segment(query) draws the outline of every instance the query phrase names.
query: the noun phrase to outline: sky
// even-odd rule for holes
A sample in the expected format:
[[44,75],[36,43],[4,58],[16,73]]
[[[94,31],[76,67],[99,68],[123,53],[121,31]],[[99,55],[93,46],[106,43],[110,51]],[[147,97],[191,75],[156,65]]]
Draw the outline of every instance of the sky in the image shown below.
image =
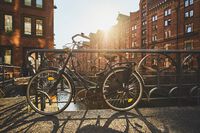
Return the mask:
[[111,26],[115,25],[117,21],[116,20],[119,13],[125,14],[126,15],[130,15],[130,12],[138,11],[139,7],[139,0],[55,0],[55,4],[57,7],[57,9],[55,9],[54,20],[54,25],[55,41],[56,47],[57,49],[61,49],[64,45],[71,42],[71,37],[76,34],[79,33],[84,33],[87,35],[92,32],[95,33],[98,29],[103,30],[108,30]]

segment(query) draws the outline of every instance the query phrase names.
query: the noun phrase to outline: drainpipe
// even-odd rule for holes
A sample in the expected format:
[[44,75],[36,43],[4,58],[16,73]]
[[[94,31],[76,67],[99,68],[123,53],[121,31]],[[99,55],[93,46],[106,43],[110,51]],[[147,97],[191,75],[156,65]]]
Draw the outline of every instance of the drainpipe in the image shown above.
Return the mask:
[[178,4],[176,10],[177,14],[177,18],[176,31],[176,35],[177,33],[176,38],[176,49],[179,49],[179,44],[178,46],[179,40],[179,30],[178,32],[179,28],[179,26],[180,16],[179,18],[180,12],[180,0],[178,0]]

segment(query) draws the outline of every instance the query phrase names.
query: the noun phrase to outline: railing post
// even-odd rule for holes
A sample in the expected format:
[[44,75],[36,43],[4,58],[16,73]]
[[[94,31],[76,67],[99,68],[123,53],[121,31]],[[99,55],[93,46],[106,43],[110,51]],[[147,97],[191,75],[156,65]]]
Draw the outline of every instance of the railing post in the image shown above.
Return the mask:
[[3,73],[2,78],[2,88],[4,88],[5,80],[5,67],[6,66],[2,65],[2,75]]
[[14,85],[15,72],[15,66],[13,66],[12,69],[12,81]]
[[157,62],[157,68],[156,66],[157,72],[157,85],[158,89],[161,89],[160,84],[160,71],[161,73],[160,68],[160,55],[157,55],[157,60],[156,58]]
[[[176,53],[176,77],[177,81],[175,82],[177,82],[178,92],[178,97],[182,96],[181,95],[181,86],[182,88],[181,77],[182,70],[181,59],[181,53]],[[178,100],[178,101],[180,105],[180,100]]]
[[198,88],[197,93],[197,99],[198,101],[197,102],[199,105],[200,101],[200,97],[199,99],[200,91],[200,54],[198,54],[197,57],[198,68],[197,73],[197,84]]

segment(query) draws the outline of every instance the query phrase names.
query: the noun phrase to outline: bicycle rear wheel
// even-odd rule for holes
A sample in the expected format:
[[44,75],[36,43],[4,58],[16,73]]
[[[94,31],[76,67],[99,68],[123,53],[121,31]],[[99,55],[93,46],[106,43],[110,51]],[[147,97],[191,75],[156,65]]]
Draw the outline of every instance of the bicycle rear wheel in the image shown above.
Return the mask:
[[102,91],[103,97],[108,106],[113,109],[119,111],[126,111],[130,110],[135,107],[135,106],[140,100],[142,96],[142,94],[143,88],[142,83],[138,75],[135,73],[134,72],[130,74],[130,72],[128,72],[126,68],[119,68],[115,69],[106,77],[104,82],[103,84]]
[[71,101],[73,92],[73,89],[70,78],[67,75],[63,74],[62,74],[61,78],[58,83],[55,87],[53,91],[50,91],[50,88],[52,88],[59,77],[58,71],[57,71],[53,69],[47,69],[41,71],[34,76],[33,76],[28,85],[27,90],[27,99],[28,103],[33,110],[43,115],[54,115],[59,113],[63,111],[67,108]]

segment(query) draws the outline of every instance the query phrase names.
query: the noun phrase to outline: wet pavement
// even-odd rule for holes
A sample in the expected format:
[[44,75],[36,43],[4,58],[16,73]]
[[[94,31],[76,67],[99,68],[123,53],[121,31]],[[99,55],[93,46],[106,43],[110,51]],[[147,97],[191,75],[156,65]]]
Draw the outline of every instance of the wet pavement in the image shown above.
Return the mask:
[[16,97],[12,98],[6,98],[0,99],[0,132],[4,133],[11,132],[24,132],[43,133],[47,132],[60,133],[62,132],[67,133],[105,133],[119,133],[123,132],[134,133],[161,133],[200,133],[200,106],[178,106],[156,107],[141,107],[134,109],[129,112],[120,113],[109,109],[95,110],[66,111],[58,115],[54,116],[43,116],[33,112],[28,112],[27,105],[25,97]]

